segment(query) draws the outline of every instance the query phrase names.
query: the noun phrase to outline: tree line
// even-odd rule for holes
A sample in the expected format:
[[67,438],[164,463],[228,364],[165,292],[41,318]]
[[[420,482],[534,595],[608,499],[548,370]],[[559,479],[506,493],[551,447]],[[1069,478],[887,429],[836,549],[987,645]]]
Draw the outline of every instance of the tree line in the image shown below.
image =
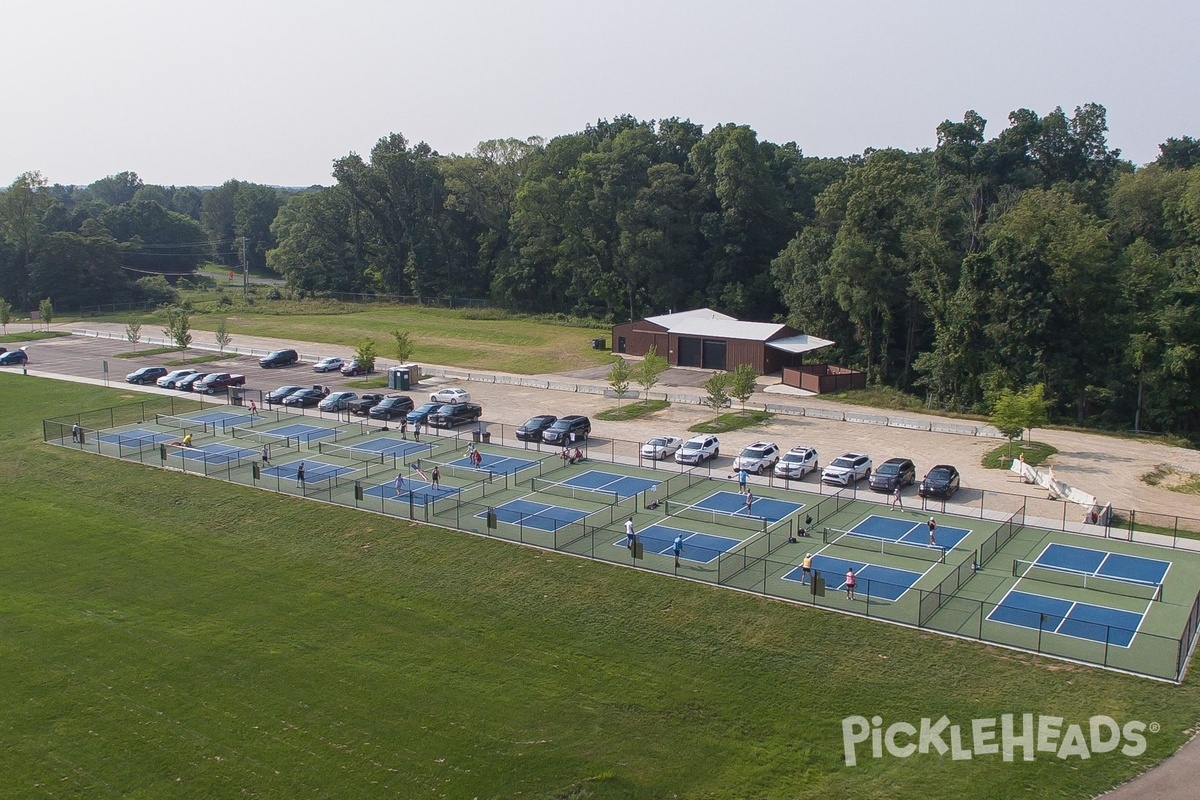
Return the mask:
[[167,299],[169,284],[194,272],[200,264],[213,261],[227,266],[241,265],[240,239],[247,240],[245,257],[250,268],[266,268],[266,252],[277,245],[270,229],[289,191],[233,180],[215,188],[147,186],[134,172],[123,172],[84,186],[51,185],[39,172],[22,173],[0,195],[0,295],[18,309],[36,308],[41,299],[49,298],[62,310],[112,303]]
[[707,131],[687,120],[642,121],[626,115],[553,138],[482,142],[471,154],[445,156],[396,132],[379,140],[366,157],[351,153],[333,162],[333,186],[290,191],[233,181],[213,189],[145,186],[130,172],[83,187],[50,186],[36,174],[22,176],[0,196],[0,294],[21,307],[46,296],[69,308],[69,294],[87,298],[137,293],[146,273],[186,272],[204,259],[238,264],[237,240],[245,236],[251,266],[274,269],[297,291],[477,296],[516,312],[567,312],[613,322],[704,305],[747,319],[774,319],[837,343],[822,356],[867,371],[871,383],[917,393],[935,408],[982,412],[1002,393],[1041,384],[1055,417],[1109,427],[1188,432],[1196,430],[1200,345],[1194,308],[1200,245],[1200,142],[1185,136],[1162,143],[1157,161],[1138,169],[1107,145],[1106,110],[1092,103],[1067,112],[1013,111],[1000,133],[988,139],[985,120],[973,111],[937,127],[936,147],[915,152],[884,148],[842,158],[806,157],[797,144],[762,142],[748,125],[726,124]]

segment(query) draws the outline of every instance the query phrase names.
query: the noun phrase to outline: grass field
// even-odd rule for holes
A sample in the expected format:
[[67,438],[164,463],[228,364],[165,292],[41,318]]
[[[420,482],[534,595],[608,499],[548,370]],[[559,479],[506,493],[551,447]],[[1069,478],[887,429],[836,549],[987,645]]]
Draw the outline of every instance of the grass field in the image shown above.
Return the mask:
[[[1198,720],[1196,679],[1172,686],[527,548],[42,445],[40,419],[119,403],[129,393],[0,373],[0,481],[4,523],[0,546],[0,649],[6,674],[0,689],[6,735],[0,762],[5,796],[352,797],[726,798],[1088,797],[1149,767],[1181,745]],[[841,720],[855,714],[914,724],[944,715],[957,724],[1009,714],[1055,715],[1085,727],[1093,714],[1160,725],[1143,757],[1097,752],[1087,762],[1040,752],[1032,763],[985,755],[962,761],[932,754],[873,759],[862,745],[855,768],[843,762]]]
[[[354,304],[323,301],[258,301],[253,308],[208,308],[212,303],[199,303],[191,324],[195,328],[213,330],[220,319],[226,319],[230,335],[261,335],[296,341],[320,341],[343,347],[349,356],[362,339],[374,338],[380,356],[392,356],[393,330],[409,331],[416,346],[411,361],[524,374],[569,371],[611,362],[614,358],[608,350],[591,350],[591,338],[607,337],[610,329],[572,326],[532,319],[499,317],[481,311],[387,304]],[[111,316],[112,321],[128,321],[130,314]],[[199,292],[198,297],[214,297],[213,292]],[[149,316],[137,315],[150,327]]]

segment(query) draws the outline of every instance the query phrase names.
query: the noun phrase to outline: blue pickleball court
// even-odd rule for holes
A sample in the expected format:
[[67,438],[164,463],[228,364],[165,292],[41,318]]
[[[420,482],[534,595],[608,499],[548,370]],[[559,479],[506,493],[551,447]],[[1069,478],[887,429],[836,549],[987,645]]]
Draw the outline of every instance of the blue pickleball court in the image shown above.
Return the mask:
[[1125,647],[1131,644],[1144,618],[1144,614],[1103,606],[1066,600],[1012,589],[988,615],[988,620],[1030,629]]
[[[929,546],[929,534],[928,525],[926,521],[914,522],[910,520],[876,515],[872,515],[859,522],[847,532],[860,536],[913,545]],[[947,550],[952,550],[972,532],[968,529],[940,525],[936,528],[935,537],[937,546]]]
[[[588,513],[579,510],[522,499],[516,499],[493,508],[498,522],[552,532],[564,526],[578,521],[586,517]],[[480,512],[474,516],[481,519],[486,519],[486,512]]]
[[[659,524],[655,524],[636,533],[636,538],[642,542],[644,551],[672,557],[675,537],[683,535],[683,550],[680,559],[702,564],[709,564],[726,552],[742,544],[742,539],[695,532]],[[614,546],[627,548],[627,539],[623,536],[619,540],[612,542]]]
[[601,470],[593,469],[562,481],[561,485],[592,490],[611,492],[621,499],[635,495],[659,485],[660,481],[608,472]]
[[[856,593],[871,598],[895,601],[915,585],[924,573],[817,554],[813,557],[812,571],[822,573],[828,590],[844,590],[846,572],[853,568],[856,578]],[[803,582],[803,567],[797,566],[782,577],[786,580]]]
[[172,448],[168,450],[168,457],[180,459],[184,461],[196,461],[208,464],[222,464],[242,460],[255,460],[259,457],[257,451],[219,442],[210,442],[205,444],[188,448]]
[[694,508],[725,515],[746,517],[754,519],[764,519],[770,524],[776,523],[803,509],[805,504],[781,500],[775,498],[754,496],[750,506],[746,506],[746,495],[737,492],[719,491],[690,506]]
[[420,506],[459,494],[461,490],[456,487],[440,485],[435,489],[430,483],[417,479],[410,479],[406,478],[399,494],[396,492],[394,480],[364,489],[364,496],[379,497],[385,500],[407,504],[411,502],[415,505]]

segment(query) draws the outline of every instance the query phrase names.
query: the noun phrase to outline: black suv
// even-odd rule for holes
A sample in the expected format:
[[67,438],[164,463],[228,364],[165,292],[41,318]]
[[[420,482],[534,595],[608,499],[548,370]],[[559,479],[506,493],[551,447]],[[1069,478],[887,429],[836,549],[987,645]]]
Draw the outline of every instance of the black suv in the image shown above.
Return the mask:
[[912,484],[916,482],[915,465],[910,459],[900,458],[894,458],[886,461],[877,468],[869,478],[870,489],[881,491],[892,491],[898,487]]
[[536,442],[541,440],[544,431],[557,421],[557,417],[553,415],[539,415],[531,418],[522,425],[516,429],[515,434],[517,439],[521,441],[529,441]]
[[271,352],[259,361],[260,367],[265,368],[288,366],[298,362],[298,354],[296,350],[292,349],[284,349]]
[[389,420],[407,415],[415,407],[411,397],[402,395],[389,395],[368,410],[368,415],[374,419]]
[[566,445],[572,443],[572,436],[575,441],[586,440],[591,430],[591,425],[588,417],[580,415],[569,415],[559,419],[548,428],[542,432],[542,441],[551,444],[561,444]]

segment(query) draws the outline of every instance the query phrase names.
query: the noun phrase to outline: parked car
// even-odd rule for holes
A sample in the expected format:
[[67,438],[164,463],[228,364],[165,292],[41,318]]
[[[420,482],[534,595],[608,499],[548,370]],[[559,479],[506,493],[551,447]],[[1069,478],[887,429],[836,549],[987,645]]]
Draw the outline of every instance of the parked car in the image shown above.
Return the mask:
[[676,463],[698,465],[704,461],[719,456],[719,441],[715,435],[699,435],[684,442],[675,454]]
[[23,365],[28,363],[28,357],[25,351],[19,349],[15,350],[0,353],[0,365]]
[[557,417],[553,415],[539,415],[530,418],[519,427],[515,431],[516,438],[521,441],[541,441],[542,433],[554,423],[557,421]]
[[683,442],[682,438],[673,436],[659,436],[651,439],[641,447],[641,456],[646,459],[657,460],[667,459],[675,454],[679,449]]
[[960,487],[961,483],[959,471],[952,465],[939,464],[934,466],[927,474],[918,486],[918,494],[922,497],[939,497],[945,499],[950,499]]
[[356,376],[370,373],[356,358],[342,365],[340,369],[341,374],[347,376]]
[[313,366],[313,371],[322,373],[327,372],[337,371],[341,369],[345,362],[340,357],[324,357]]
[[294,385],[287,385],[279,387],[265,395],[264,402],[268,404],[280,403],[288,396],[307,387]]
[[245,375],[225,373],[212,373],[193,384],[193,391],[201,392],[212,395],[216,392],[238,386],[244,386],[246,382]]
[[588,417],[580,415],[569,415],[558,419],[542,433],[542,442],[549,444],[560,444],[565,446],[575,441],[587,440],[591,430],[591,423]]
[[882,463],[870,477],[869,484],[871,490],[891,492],[897,488],[916,483],[915,465],[910,459],[902,458],[892,458]]
[[180,391],[190,392],[194,390],[197,384],[206,377],[209,373],[198,372],[183,378],[176,383],[175,388]]
[[144,367],[125,376],[128,383],[139,385],[146,385],[157,382],[158,379],[168,374],[168,370],[162,366]]
[[479,404],[467,403],[444,404],[428,415],[428,424],[432,427],[449,428],[481,418],[482,414],[482,408]]
[[437,402],[429,402],[422,405],[407,413],[406,419],[409,424],[426,424],[428,415],[444,404]]
[[296,350],[292,349],[282,349],[273,351],[259,361],[260,367],[265,368],[279,367],[291,365],[298,362],[298,354]]
[[734,471],[742,470],[759,475],[774,467],[780,457],[780,448],[776,443],[759,441],[747,446],[734,461]]
[[298,390],[284,397],[281,402],[284,406],[293,406],[302,408],[316,406],[325,397],[325,393],[321,390],[316,388],[307,388]]
[[389,420],[404,416],[414,409],[414,403],[411,397],[403,395],[389,395],[370,408],[369,416],[374,419]]
[[196,369],[185,368],[172,371],[165,375],[159,378],[156,382],[159,387],[171,389],[175,388],[180,380],[198,372]]
[[350,413],[360,416],[368,416],[370,410],[384,399],[384,395],[377,393],[364,393],[356,400],[352,401],[349,405]]
[[326,396],[318,405],[319,410],[324,411],[339,411],[347,409],[350,403],[357,398],[357,393],[352,391],[340,391],[333,392]]
[[775,465],[774,473],[778,477],[789,479],[798,479],[811,472],[815,471],[818,466],[818,453],[814,448],[807,446],[797,446],[785,453]]
[[862,479],[869,478],[872,470],[872,461],[869,456],[855,453],[846,453],[835,459],[826,466],[822,472],[821,479],[823,483],[845,486],[849,486]]
[[446,387],[430,395],[430,400],[442,403],[459,403],[470,402],[471,397],[468,391],[458,387]]

